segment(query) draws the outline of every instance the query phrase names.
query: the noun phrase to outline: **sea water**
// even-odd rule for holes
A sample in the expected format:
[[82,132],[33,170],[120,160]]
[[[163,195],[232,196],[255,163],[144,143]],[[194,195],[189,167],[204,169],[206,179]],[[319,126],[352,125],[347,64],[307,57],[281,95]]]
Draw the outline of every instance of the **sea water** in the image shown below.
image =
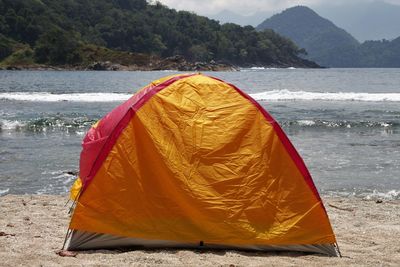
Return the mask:
[[[205,73],[234,84],[259,102],[280,124],[304,160],[320,193],[365,197],[400,198],[400,69],[243,69],[239,72],[219,72]],[[91,72],[61,71],[0,71],[0,194],[62,194],[68,191],[75,178],[73,172],[77,172],[82,139],[91,125],[139,89],[153,80],[177,72]]]

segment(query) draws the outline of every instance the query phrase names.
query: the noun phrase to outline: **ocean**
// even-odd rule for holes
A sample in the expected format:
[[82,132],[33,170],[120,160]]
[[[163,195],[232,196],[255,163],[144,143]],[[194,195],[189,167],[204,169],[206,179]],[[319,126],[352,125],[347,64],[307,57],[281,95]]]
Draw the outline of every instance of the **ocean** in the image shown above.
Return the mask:
[[[204,73],[234,84],[259,102],[280,124],[304,160],[320,193],[324,195],[335,195],[374,198],[400,199],[400,69],[273,69],[255,68],[244,69],[239,72],[220,72]],[[173,71],[145,72],[34,71],[0,71],[0,195],[11,194],[66,194],[76,177],[72,173],[77,171],[82,138],[91,125],[139,89],[157,78],[177,73]]]

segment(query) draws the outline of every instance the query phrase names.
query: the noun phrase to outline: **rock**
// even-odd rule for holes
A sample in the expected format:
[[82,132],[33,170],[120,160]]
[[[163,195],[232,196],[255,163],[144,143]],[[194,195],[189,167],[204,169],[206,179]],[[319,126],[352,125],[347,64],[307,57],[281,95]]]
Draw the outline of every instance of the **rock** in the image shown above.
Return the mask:
[[6,70],[21,70],[21,68],[17,66],[8,66],[7,65]]
[[72,171],[67,171],[63,173],[74,176],[78,176],[78,174],[79,172],[75,170],[70,170]]
[[167,70],[190,71],[233,71],[238,70],[233,66],[229,64],[218,63],[213,60],[209,62],[193,62],[187,61],[184,57],[180,55],[175,56],[166,58],[152,64],[152,70]]
[[86,70],[104,71],[111,71],[109,70],[115,71],[121,69],[121,65],[117,64],[113,64],[109,61],[104,61],[106,62],[95,62],[87,66]]

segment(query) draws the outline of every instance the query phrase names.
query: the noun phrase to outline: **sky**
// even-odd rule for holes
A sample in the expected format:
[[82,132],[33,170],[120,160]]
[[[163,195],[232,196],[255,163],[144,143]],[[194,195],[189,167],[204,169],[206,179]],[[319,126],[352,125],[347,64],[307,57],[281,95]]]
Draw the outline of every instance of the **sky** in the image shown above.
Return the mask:
[[352,3],[352,4],[365,2],[382,1],[393,4],[400,5],[400,0],[326,0],[160,0],[158,1],[169,7],[174,9],[192,11],[201,15],[209,15],[216,14],[223,10],[229,10],[244,15],[251,15],[257,12],[266,12],[281,11],[287,8],[298,5],[303,5],[311,7],[317,7],[335,5],[342,5]]

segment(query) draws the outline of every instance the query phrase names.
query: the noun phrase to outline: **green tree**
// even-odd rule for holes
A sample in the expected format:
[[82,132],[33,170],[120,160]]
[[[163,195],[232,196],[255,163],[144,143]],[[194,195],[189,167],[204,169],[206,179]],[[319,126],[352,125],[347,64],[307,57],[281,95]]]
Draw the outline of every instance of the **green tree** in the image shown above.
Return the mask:
[[[0,32],[7,38],[23,45],[27,44],[34,49],[36,62],[48,64],[72,64],[79,63],[85,56],[82,47],[91,44],[106,47],[110,49],[166,57],[176,55],[182,55],[188,60],[199,60],[204,61],[212,59],[237,64],[270,64],[274,62],[293,62],[301,60],[297,57],[299,49],[290,41],[274,33],[268,32],[258,32],[251,26],[242,27],[231,23],[220,25],[217,21],[185,11],[178,11],[170,9],[156,1],[149,3],[143,0],[0,0]],[[2,44],[3,56],[10,53],[9,46]]]
[[34,51],[37,62],[42,63],[48,63],[56,65],[69,64],[75,64],[81,62],[82,58],[79,52],[80,44],[78,40],[77,35],[71,32],[66,32],[59,29],[53,29],[41,35],[36,44]]

